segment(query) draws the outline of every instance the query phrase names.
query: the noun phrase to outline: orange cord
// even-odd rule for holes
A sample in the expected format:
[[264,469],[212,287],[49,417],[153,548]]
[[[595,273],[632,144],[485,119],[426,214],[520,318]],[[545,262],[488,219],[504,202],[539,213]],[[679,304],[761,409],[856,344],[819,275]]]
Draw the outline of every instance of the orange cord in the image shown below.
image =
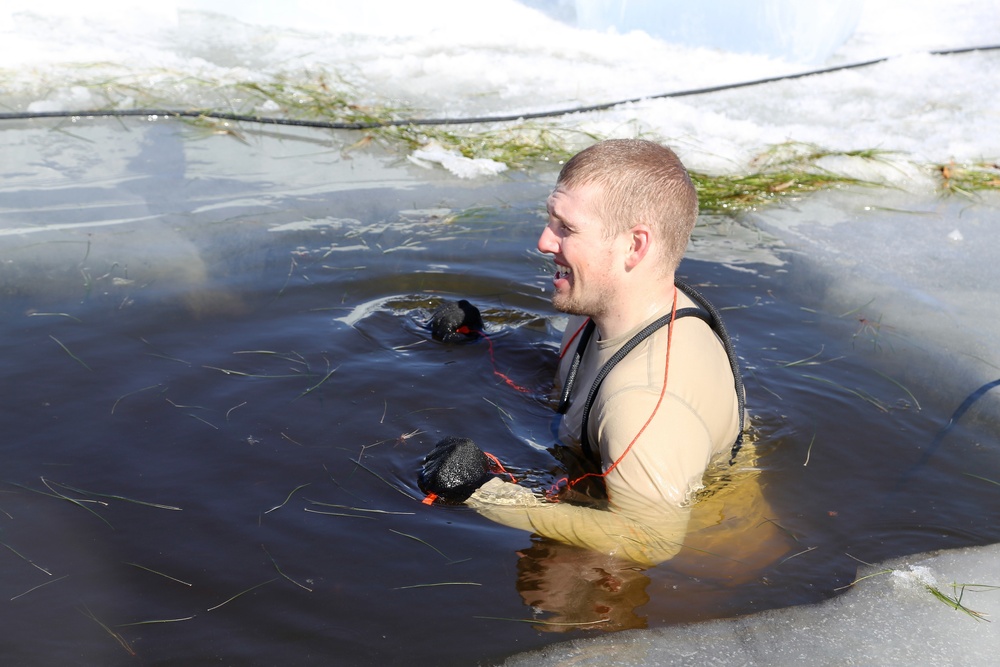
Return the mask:
[[[620,456],[603,473],[586,473],[573,480],[564,477],[557,480],[550,489],[547,495],[549,499],[558,502],[556,495],[563,484],[570,488],[587,477],[605,477],[615,469],[628,454],[654,418],[665,396],[669,369],[669,360],[673,331],[673,319],[676,314],[677,302],[677,290],[675,286],[671,315],[671,321],[668,327],[668,335],[663,384],[657,403],[649,417]],[[495,374],[505,380],[507,384],[518,391],[526,393],[530,391],[516,384],[508,377],[497,370],[494,357],[492,340],[483,332],[478,332],[489,343],[489,351]],[[491,460],[493,472],[508,475],[513,483],[517,482],[516,478],[506,469],[495,455],[483,452]],[[565,347],[560,353],[559,358],[564,356],[591,318],[587,318],[570,338]],[[432,493],[423,498],[422,504],[430,505],[439,497]],[[464,326],[456,330],[460,333],[468,333],[472,331]]]
[[[531,390],[521,386],[516,383],[508,376],[497,369],[492,339],[483,331],[475,331],[487,341],[489,354],[494,374],[503,380],[508,386],[521,393],[531,394]],[[468,333],[473,331],[464,326],[456,330],[461,333]]]
[[488,452],[483,452],[491,461],[493,465],[491,467],[494,472],[507,475],[510,479],[512,483],[516,483],[517,481],[513,474],[506,470],[502,464],[496,456]]
[[[628,454],[654,418],[660,407],[665,396],[669,369],[669,361],[674,325],[674,319],[677,307],[677,290],[675,286],[671,315],[671,319],[668,329],[667,347],[663,383],[660,395],[656,404],[649,417],[619,457],[602,473],[586,473],[575,479],[571,480],[565,477],[556,481],[547,495],[550,499],[555,500],[561,484],[565,483],[567,488],[571,487],[588,477],[597,477],[604,478],[615,469]],[[584,423],[583,428],[588,427]]]

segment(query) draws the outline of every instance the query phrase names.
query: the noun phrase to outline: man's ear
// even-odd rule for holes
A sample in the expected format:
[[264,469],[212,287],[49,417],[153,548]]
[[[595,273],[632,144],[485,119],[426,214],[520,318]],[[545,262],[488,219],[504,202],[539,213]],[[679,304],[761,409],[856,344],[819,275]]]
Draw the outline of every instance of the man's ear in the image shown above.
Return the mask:
[[631,229],[629,233],[630,243],[630,248],[625,260],[626,269],[630,270],[634,268],[646,257],[650,250],[652,238],[652,234],[650,228],[644,224],[638,224]]

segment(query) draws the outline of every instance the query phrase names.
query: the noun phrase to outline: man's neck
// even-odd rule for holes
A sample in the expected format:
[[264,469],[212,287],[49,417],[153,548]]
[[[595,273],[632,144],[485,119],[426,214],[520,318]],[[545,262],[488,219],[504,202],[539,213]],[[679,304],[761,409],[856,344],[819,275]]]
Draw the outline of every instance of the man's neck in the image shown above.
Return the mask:
[[627,290],[606,312],[592,317],[596,326],[599,340],[609,340],[629,332],[658,313],[672,306],[676,290],[674,283],[674,274],[657,279],[653,288]]

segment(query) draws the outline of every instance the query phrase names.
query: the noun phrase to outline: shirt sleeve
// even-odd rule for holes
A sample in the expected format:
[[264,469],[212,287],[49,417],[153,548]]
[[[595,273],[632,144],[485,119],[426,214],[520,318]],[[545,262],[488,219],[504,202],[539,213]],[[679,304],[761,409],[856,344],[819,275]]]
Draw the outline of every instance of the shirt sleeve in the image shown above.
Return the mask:
[[672,570],[692,577],[715,578],[732,584],[750,581],[764,568],[786,556],[795,545],[793,537],[773,520],[770,506],[763,495],[755,460],[748,451],[737,468],[727,467],[726,483],[711,485],[699,494],[696,501],[681,507],[637,503],[630,514],[616,508],[607,510],[549,501],[536,496],[527,488],[493,477],[465,502],[487,519],[509,527],[535,533],[549,539],[617,557],[641,565],[650,566],[669,561]]
[[547,502],[536,497],[526,488],[494,478],[474,493],[466,502],[483,516],[503,525],[536,533],[546,538],[592,550],[615,555],[643,565],[653,565],[670,559],[682,548],[687,528],[691,508],[676,506],[652,508],[642,516],[629,516],[619,512],[562,503]]

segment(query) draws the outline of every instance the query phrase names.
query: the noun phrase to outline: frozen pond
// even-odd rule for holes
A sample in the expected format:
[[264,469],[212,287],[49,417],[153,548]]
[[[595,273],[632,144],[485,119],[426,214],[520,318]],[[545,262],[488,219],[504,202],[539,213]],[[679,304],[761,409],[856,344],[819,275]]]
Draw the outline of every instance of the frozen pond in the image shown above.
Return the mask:
[[[955,408],[955,394],[902,379],[915,332],[879,323],[879,305],[860,293],[852,310],[810,300],[807,277],[775,239],[729,218],[704,217],[681,274],[723,308],[743,361],[771,518],[794,537],[802,552],[735,588],[672,571],[669,563],[643,571],[621,566],[613,592],[586,574],[596,567],[592,555],[492,524],[469,509],[423,506],[414,479],[421,457],[445,434],[471,436],[527,478],[543,483],[556,473],[548,455],[551,381],[559,321],[548,302],[549,266],[533,249],[553,172],[471,183],[372,151],[344,156],[315,131],[251,133],[245,143],[175,122],[93,120],[55,131],[51,121],[10,124],[2,134],[4,154],[17,154],[23,169],[9,173],[0,191],[5,385],[2,587],[13,611],[3,634],[4,653],[21,664],[126,663],[131,652],[155,664],[327,664],[333,655],[350,664],[467,664],[490,661],[583,633],[669,625],[824,600],[853,580],[858,564],[932,549],[995,543],[995,486],[966,476],[1000,480],[995,447],[960,422],[927,461],[921,457]],[[493,344],[450,347],[433,342],[421,326],[430,307],[459,295],[482,307]],[[578,581],[571,595],[544,596],[547,579]],[[502,372],[531,392],[515,392],[494,373]],[[956,475],[969,481],[955,494]]]

